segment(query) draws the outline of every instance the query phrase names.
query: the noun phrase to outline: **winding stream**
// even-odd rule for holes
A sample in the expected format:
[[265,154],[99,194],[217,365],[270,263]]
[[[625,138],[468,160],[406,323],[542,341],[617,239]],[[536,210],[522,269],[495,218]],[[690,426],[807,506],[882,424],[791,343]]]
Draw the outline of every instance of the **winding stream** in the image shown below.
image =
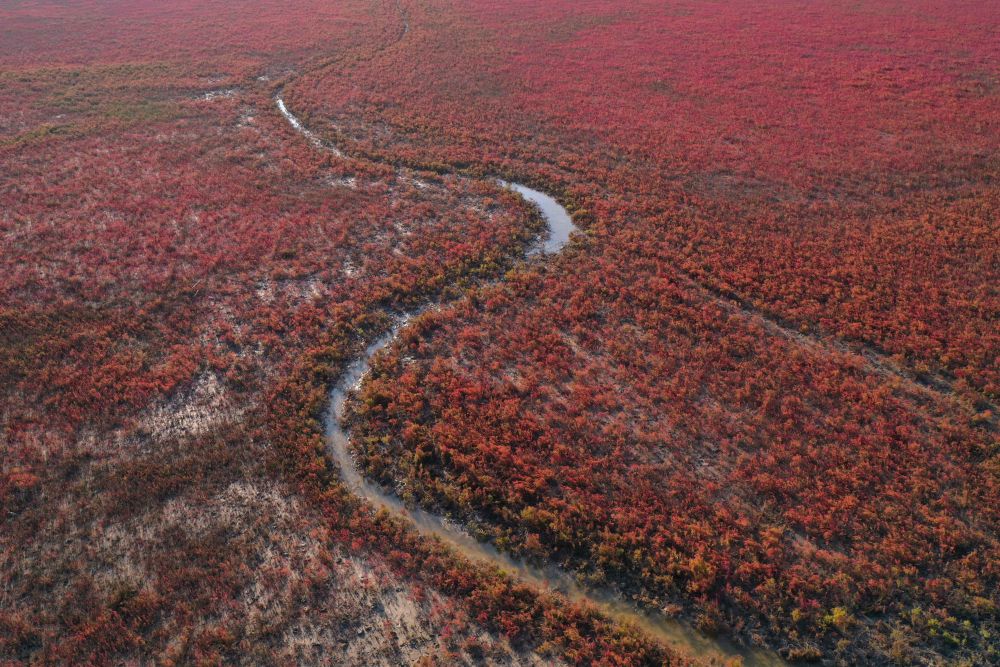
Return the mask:
[[[543,568],[515,559],[499,551],[491,544],[478,541],[456,524],[441,516],[419,508],[407,507],[399,498],[367,480],[358,467],[349,449],[350,435],[342,426],[346,402],[350,394],[360,386],[378,352],[392,344],[413,315],[407,314],[398,318],[390,330],[367,346],[361,355],[352,360],[330,393],[330,402],[323,419],[328,454],[336,461],[345,485],[376,508],[384,509],[411,522],[420,533],[438,538],[468,558],[491,564],[525,581],[560,592],[571,600],[587,602],[609,617],[635,625],[654,638],[689,655],[722,661],[735,657],[741,657],[745,665],[771,666],[786,664],[773,652],[737,646],[728,640],[706,637],[684,622],[658,614],[645,611],[624,600],[614,592],[581,587],[570,573],[554,566]],[[570,240],[572,233],[578,230],[565,208],[549,195],[521,184],[499,180],[500,184],[515,191],[540,209],[548,231],[542,242],[527,251],[526,256],[557,254]],[[287,108],[282,98],[276,97],[277,107],[290,125],[316,146],[343,155],[336,147],[327,144],[305,127]]]

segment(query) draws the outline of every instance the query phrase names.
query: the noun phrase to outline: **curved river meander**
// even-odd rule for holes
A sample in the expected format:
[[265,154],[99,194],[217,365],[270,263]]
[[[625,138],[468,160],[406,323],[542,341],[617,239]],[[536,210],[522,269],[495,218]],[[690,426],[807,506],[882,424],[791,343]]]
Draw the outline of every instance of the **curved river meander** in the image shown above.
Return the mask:
[[[352,491],[375,507],[386,510],[411,522],[420,533],[437,538],[468,558],[489,563],[518,578],[559,592],[574,601],[586,601],[608,616],[637,626],[656,639],[696,657],[722,660],[739,656],[748,665],[778,665],[784,662],[773,652],[743,648],[725,640],[707,637],[681,621],[641,609],[613,592],[581,587],[570,573],[553,566],[541,568],[513,558],[487,543],[478,541],[456,524],[439,515],[417,508],[407,507],[399,498],[366,479],[358,467],[349,449],[350,435],[342,426],[346,402],[350,394],[359,387],[378,352],[393,343],[413,315],[399,316],[389,331],[368,345],[360,355],[351,361],[330,393],[330,402],[323,419],[328,453],[338,465],[344,482]],[[573,232],[578,231],[566,209],[551,196],[523,185],[498,179],[499,184],[518,192],[524,199],[539,207],[547,227],[547,233],[541,243],[528,251],[527,256],[556,254],[569,242]],[[292,127],[318,147],[342,155],[341,151],[325,143],[290,112],[282,98],[278,97],[275,104]]]

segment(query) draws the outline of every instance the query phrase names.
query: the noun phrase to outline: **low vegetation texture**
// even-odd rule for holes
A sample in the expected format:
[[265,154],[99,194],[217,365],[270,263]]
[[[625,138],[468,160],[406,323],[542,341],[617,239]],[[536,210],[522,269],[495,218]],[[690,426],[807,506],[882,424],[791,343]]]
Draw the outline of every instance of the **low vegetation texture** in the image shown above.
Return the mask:
[[[639,627],[461,554],[354,495],[325,453],[321,421],[329,388],[364,346],[391,328],[393,315],[437,303],[402,329],[348,404],[353,452],[363,473],[410,504],[446,516],[504,553],[574,573],[588,587],[730,643],[824,664],[993,665],[1000,659],[1000,8],[991,0],[733,1],[236,0],[0,2],[0,664],[684,665],[718,661],[663,644]],[[537,211],[494,179],[502,176],[552,193],[582,230],[560,255],[521,260],[543,225]],[[279,95],[312,135],[295,130],[275,104]]]

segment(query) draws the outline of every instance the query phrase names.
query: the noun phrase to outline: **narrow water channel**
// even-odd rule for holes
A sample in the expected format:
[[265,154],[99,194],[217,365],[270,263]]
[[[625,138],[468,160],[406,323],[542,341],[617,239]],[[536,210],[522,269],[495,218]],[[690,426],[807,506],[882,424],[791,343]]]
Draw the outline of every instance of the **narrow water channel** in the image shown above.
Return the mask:
[[[743,648],[723,639],[707,637],[686,623],[641,609],[612,592],[580,587],[571,574],[554,566],[540,568],[519,560],[499,551],[491,544],[478,541],[456,524],[439,515],[417,508],[409,508],[397,497],[364,477],[350,452],[350,434],[342,427],[346,402],[350,394],[360,386],[370,369],[372,360],[381,350],[392,344],[412,317],[405,315],[397,319],[391,330],[368,345],[363,353],[351,361],[330,393],[330,402],[323,418],[327,452],[339,467],[343,481],[352,491],[375,507],[386,510],[411,522],[420,533],[438,538],[468,558],[490,563],[518,578],[559,592],[574,601],[586,601],[609,617],[635,625],[657,640],[695,657],[722,661],[739,656],[747,666],[785,665],[778,655],[773,652]],[[577,229],[567,210],[549,195],[521,184],[499,180],[500,184],[517,192],[525,199],[538,207],[548,230],[541,243],[526,253],[548,255],[559,253]],[[288,110],[282,98],[277,97],[277,106],[290,125],[317,146],[341,154],[335,147],[326,145]]]

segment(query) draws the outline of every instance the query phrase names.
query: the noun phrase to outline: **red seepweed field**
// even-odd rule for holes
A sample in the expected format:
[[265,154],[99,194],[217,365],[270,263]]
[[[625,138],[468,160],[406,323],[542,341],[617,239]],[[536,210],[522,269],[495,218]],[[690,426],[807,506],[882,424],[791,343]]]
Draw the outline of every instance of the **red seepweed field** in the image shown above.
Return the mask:
[[[0,663],[21,664],[608,664],[771,663],[989,665],[1000,661],[1000,450],[1000,7],[994,2],[523,2],[420,0],[126,2],[0,2]],[[327,392],[357,355],[405,313],[421,313],[399,330],[346,405],[352,456],[366,479],[513,558],[573,576],[583,594],[563,594],[469,554],[357,496],[323,442]],[[552,194],[581,228],[562,252],[523,258],[545,220],[497,177]]]

